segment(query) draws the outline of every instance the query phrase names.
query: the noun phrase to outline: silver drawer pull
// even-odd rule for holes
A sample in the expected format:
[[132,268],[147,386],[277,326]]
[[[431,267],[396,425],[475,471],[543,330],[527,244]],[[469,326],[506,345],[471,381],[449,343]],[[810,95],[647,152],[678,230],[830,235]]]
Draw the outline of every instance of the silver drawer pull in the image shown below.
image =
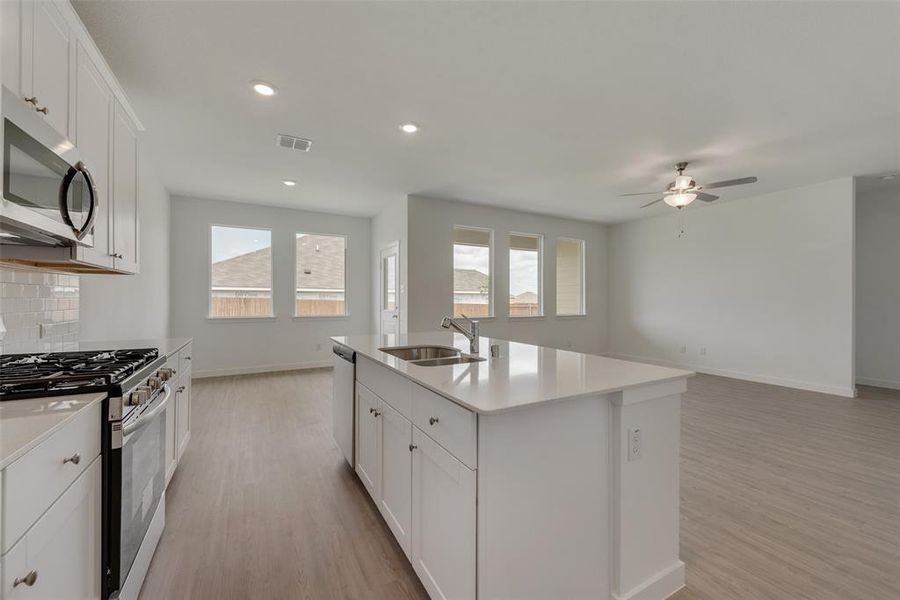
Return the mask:
[[17,587],[19,585],[24,583],[25,585],[30,587],[34,585],[37,579],[37,570],[33,570],[21,578],[16,578],[13,583],[13,587]]
[[80,463],[80,454],[76,453],[70,457],[64,458],[63,460],[63,464],[70,463],[77,465]]
[[381,416],[382,413],[376,410],[373,412],[373,416],[377,418],[377,417]]
[[25,102],[30,103],[35,106],[37,106],[38,100],[35,95],[32,97],[25,97],[24,100]]
[[370,408],[369,411],[371,415],[373,413],[377,410],[374,408]]
[[418,446],[413,444],[409,444],[409,451],[411,452],[418,448]]
[[190,361],[191,360],[191,356],[186,356],[185,359],[186,360]]
[[42,107],[40,108],[36,108],[36,111],[44,114],[45,115],[49,114],[48,113],[48,108],[46,107]]
[[180,386],[176,389],[176,393],[178,393],[182,392],[186,389],[185,386]]
[[435,417],[430,417],[429,420],[429,424],[433,426],[437,423],[439,422],[439,418]]

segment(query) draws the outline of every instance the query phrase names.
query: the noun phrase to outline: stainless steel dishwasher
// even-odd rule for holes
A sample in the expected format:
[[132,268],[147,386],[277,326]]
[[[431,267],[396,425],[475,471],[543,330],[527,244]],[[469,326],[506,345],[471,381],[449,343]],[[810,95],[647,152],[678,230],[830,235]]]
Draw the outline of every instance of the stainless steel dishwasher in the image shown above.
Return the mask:
[[332,410],[333,414],[332,425],[333,436],[350,466],[354,467],[355,452],[354,443],[355,395],[355,353],[352,349],[336,344],[333,348],[333,361],[334,365]]

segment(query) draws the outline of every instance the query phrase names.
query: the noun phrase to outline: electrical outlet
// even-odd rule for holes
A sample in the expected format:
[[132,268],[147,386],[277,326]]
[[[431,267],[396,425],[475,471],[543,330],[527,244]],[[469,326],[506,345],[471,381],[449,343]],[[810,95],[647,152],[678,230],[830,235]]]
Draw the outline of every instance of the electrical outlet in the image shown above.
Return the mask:
[[699,354],[704,357],[707,353],[707,351],[706,347],[701,347],[699,350]]
[[687,350],[687,347],[684,345],[682,345],[679,350],[680,353],[685,354]]
[[628,462],[640,459],[642,455],[642,433],[640,428],[630,428],[628,431],[628,451],[627,458]]

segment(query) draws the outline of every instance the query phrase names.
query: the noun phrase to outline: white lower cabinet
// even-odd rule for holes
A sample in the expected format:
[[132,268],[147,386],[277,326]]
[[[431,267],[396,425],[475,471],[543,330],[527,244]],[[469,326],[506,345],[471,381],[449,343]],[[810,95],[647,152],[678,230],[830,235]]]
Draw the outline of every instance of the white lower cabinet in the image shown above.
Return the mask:
[[190,437],[191,419],[191,377],[189,372],[182,375],[175,390],[175,429],[176,451],[176,460],[180,460],[185,450]]
[[476,597],[476,474],[426,435],[414,427],[413,432],[412,475],[412,561],[414,569],[431,597],[435,599],[458,600]]
[[411,536],[410,532],[412,496],[412,423],[383,400],[380,404],[381,415],[379,419],[381,428],[380,445],[381,454],[380,467],[381,478],[378,505],[380,511],[408,558],[411,554]]
[[175,471],[177,464],[177,446],[176,423],[176,403],[171,401],[166,408],[165,415],[166,445],[165,452],[166,474],[166,484],[167,486]]
[[96,457],[93,462],[33,526],[9,551],[2,559],[3,600],[25,599],[94,599],[100,597],[101,509],[101,457]]
[[380,399],[363,385],[357,383],[357,428],[356,435],[357,457],[356,472],[371,496],[377,503],[379,498],[380,466],[380,438],[378,417],[380,413]]

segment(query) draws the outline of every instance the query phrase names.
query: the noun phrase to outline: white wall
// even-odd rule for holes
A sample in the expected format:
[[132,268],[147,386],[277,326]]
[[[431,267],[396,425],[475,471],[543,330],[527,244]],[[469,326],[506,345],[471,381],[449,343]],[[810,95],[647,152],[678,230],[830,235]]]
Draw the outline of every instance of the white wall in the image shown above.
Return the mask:
[[[854,252],[854,185],[851,177],[687,211],[613,226],[611,231],[610,296],[610,353],[619,357],[684,366],[694,370],[850,396],[854,390],[853,302]],[[687,236],[677,236],[683,222]]]
[[[438,330],[441,318],[452,312],[453,252],[453,228],[457,225],[494,229],[494,258],[492,270],[495,318],[482,320],[482,335],[600,354],[606,349],[607,323],[607,227],[600,224],[554,217],[461,202],[410,196],[408,200],[408,331]],[[508,318],[508,236],[510,232],[540,234],[544,235],[544,318]],[[583,239],[586,245],[586,317],[555,317],[556,237]]]
[[139,164],[138,183],[138,195],[140,224],[139,253],[140,273],[136,275],[82,275],[80,285],[80,339],[88,341],[125,340],[169,337],[170,239],[170,200],[169,195],[145,159]]
[[892,186],[870,191],[858,191],[856,207],[857,279],[856,315],[857,333],[857,382],[865,384],[900,389],[900,182]]
[[407,198],[403,196],[372,219],[371,230],[372,298],[371,302],[372,318],[372,326],[371,333],[378,333],[380,318],[380,281],[380,251],[393,242],[400,242],[400,247],[399,257],[400,261],[399,294],[399,309],[400,315],[399,329],[401,333],[407,332],[407,296],[406,292],[407,280],[407,248],[408,244],[407,233]]
[[[194,337],[193,376],[217,375],[331,365],[331,346],[328,336],[367,333],[371,326],[370,219],[263,206],[173,196],[171,226],[171,309],[172,335]],[[268,228],[272,229],[275,319],[227,321],[208,319],[209,277],[209,224]],[[295,233],[299,232],[348,235],[348,317],[314,318],[293,318]]]

